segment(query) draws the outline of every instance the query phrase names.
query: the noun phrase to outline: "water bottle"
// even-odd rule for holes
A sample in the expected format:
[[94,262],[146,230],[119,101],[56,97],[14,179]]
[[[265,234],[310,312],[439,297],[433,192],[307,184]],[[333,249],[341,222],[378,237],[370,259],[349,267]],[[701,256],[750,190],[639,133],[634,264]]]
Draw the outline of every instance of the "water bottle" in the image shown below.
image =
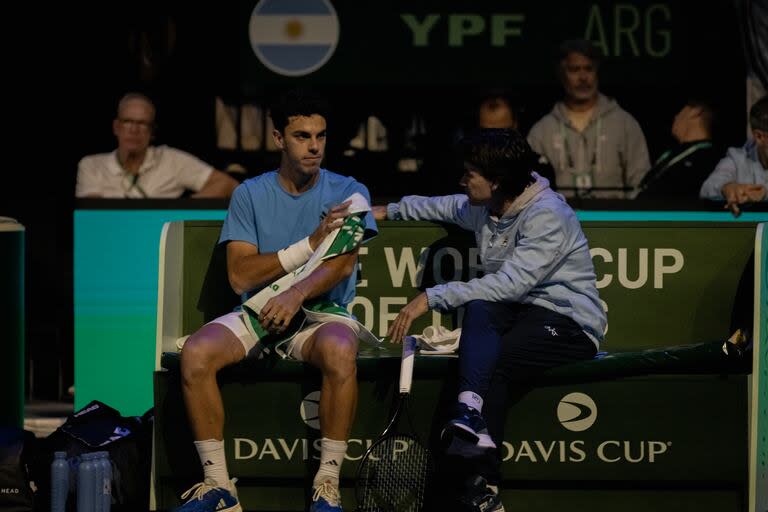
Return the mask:
[[66,505],[69,489],[69,464],[66,458],[66,452],[58,451],[54,455],[54,459],[51,466],[51,512],[65,512]]
[[112,470],[111,462],[107,451],[96,452],[100,455],[99,461],[101,468],[100,474],[101,478],[99,488],[97,489],[97,493],[101,502],[100,512],[110,512],[111,508],[111,492]]
[[77,500],[77,512],[96,512],[96,507],[95,499],[96,497],[96,479],[99,469],[95,462],[93,453],[86,453],[81,455],[81,462],[79,466],[78,473]]
[[92,512],[101,512],[102,503],[101,496],[103,484],[103,468],[101,462],[102,456],[102,452],[92,452],[92,460],[95,467],[94,475],[93,494],[93,507]]

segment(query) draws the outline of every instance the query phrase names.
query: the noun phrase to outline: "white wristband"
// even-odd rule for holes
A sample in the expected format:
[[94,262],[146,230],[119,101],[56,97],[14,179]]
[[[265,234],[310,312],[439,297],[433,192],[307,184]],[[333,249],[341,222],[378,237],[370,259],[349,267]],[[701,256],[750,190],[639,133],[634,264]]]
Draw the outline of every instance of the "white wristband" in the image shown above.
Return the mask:
[[278,251],[277,254],[280,264],[287,273],[292,272],[308,261],[313,253],[309,241],[309,237],[307,237],[286,248]]

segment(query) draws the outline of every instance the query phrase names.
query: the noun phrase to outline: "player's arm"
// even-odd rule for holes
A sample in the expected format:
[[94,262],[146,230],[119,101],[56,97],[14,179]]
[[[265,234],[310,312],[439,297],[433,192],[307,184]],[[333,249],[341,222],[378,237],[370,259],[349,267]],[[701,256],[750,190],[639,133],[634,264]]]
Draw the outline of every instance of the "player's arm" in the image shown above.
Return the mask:
[[260,254],[257,247],[249,242],[239,241],[230,241],[227,245],[227,269],[230,286],[239,295],[260,287],[287,273],[280,263],[277,253]]
[[295,270],[308,260],[312,253],[322,242],[325,237],[343,222],[343,218],[348,214],[349,201],[332,208],[322,221],[318,227],[309,237],[275,253],[260,253],[256,245],[248,242],[237,240],[230,241],[227,246],[227,268],[229,281],[233,290],[239,295],[263,286],[286,274]]

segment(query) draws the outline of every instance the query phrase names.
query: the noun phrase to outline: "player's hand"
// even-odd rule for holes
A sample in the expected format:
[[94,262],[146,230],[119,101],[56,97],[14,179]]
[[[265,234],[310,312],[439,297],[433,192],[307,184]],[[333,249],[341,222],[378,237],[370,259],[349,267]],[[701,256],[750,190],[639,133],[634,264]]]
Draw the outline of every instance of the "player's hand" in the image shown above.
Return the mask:
[[765,197],[767,192],[763,185],[751,184],[728,183],[722,187],[722,193],[726,200],[725,208],[730,210],[736,216],[740,215],[741,211],[739,205],[746,203],[762,201]]
[[387,206],[376,205],[372,207],[372,212],[375,220],[379,221],[383,220],[387,220]]
[[349,215],[348,208],[352,203],[352,201],[345,201],[345,202],[331,208],[316,230],[309,238],[310,245],[313,251],[318,247],[329,233],[343,224],[343,219]]
[[429,310],[427,294],[422,292],[400,310],[396,318],[390,327],[387,334],[392,343],[401,343],[407,335],[413,321],[424,314]]
[[270,332],[281,333],[286,329],[297,312],[302,305],[304,298],[300,291],[292,286],[283,292],[269,299],[260,312],[259,321],[262,327]]

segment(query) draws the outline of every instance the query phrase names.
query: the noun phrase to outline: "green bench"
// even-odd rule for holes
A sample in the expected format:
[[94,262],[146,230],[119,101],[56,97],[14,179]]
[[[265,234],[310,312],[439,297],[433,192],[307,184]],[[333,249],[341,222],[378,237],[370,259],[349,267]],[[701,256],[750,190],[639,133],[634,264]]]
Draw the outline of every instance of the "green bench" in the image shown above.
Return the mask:
[[[756,224],[739,224],[635,222],[584,222],[609,320],[604,359],[560,367],[547,373],[532,391],[511,407],[503,449],[504,501],[526,510],[584,509],[595,510],[695,510],[745,511],[750,493],[750,430],[756,431],[750,360],[726,357],[719,348],[731,332],[733,320],[752,320],[753,310],[743,311],[753,294],[753,260]],[[239,477],[238,490],[245,510],[307,510],[307,488],[317,464],[319,372],[308,366],[288,360],[247,361],[221,372],[220,382],[226,410],[225,445],[231,475]],[[161,242],[155,387],[155,425],[151,510],[164,510],[176,505],[180,493],[201,477],[180,393],[176,340],[236,305],[238,298],[227,287],[223,251],[214,248],[221,222],[191,221],[166,224]],[[430,223],[385,223],[380,226],[381,234],[361,250],[361,280],[352,311],[379,336],[418,287],[452,279],[473,277],[478,257],[467,234]],[[342,495],[347,510],[354,510],[353,486],[357,462],[387,422],[400,363],[397,347],[386,344],[380,349],[362,346],[358,364],[359,406],[342,475]],[[412,403],[413,423],[426,441],[434,442],[446,405],[455,399],[455,356],[417,356]],[[417,330],[437,321],[450,328],[459,318],[435,314],[422,319]],[[579,402],[588,413],[582,421],[574,421],[565,402]]]

